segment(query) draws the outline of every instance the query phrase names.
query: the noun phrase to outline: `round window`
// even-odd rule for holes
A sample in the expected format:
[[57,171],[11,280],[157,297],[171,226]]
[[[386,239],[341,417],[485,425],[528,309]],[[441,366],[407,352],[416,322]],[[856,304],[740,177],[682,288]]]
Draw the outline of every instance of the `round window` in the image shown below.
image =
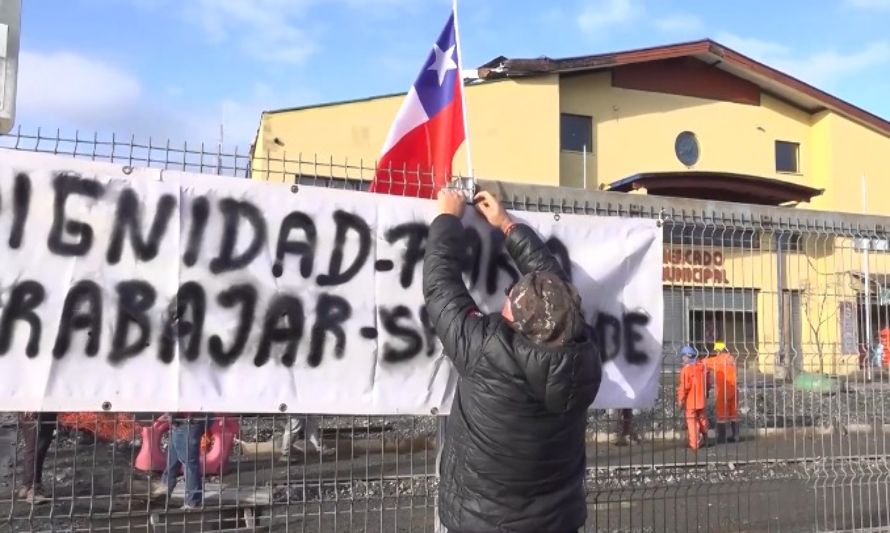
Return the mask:
[[682,131],[677,137],[675,141],[675,153],[679,161],[688,167],[694,166],[697,162],[699,158],[699,145],[696,137],[694,133],[690,131]]

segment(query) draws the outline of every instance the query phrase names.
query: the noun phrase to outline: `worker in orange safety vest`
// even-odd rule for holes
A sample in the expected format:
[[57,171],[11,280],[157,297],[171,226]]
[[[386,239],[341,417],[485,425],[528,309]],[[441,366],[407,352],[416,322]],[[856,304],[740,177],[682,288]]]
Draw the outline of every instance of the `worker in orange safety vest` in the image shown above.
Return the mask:
[[684,409],[690,449],[697,450],[707,442],[708,428],[707,417],[705,413],[708,391],[711,385],[710,373],[704,363],[698,360],[698,354],[692,347],[686,346],[681,351],[683,366],[679,376],[678,391],[678,406]]
[[739,438],[738,425],[737,382],[737,374],[735,357],[730,354],[725,343],[717,340],[714,344],[713,354],[705,360],[705,364],[712,374],[715,387],[715,405],[717,438],[718,442],[727,442],[727,423],[731,426],[730,442],[734,442]]

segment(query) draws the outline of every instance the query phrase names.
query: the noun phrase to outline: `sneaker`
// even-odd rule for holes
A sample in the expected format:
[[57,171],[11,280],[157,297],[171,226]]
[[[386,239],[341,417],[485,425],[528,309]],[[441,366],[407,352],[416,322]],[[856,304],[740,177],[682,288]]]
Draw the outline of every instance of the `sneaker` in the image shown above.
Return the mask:
[[25,500],[28,496],[29,491],[29,487],[25,486],[21,486],[16,492],[15,494],[15,498],[19,500]]
[[169,496],[169,489],[166,483],[160,480],[156,480],[151,482],[150,494],[152,498],[163,498]]
[[200,502],[198,503],[184,503],[182,507],[181,508],[182,511],[192,511],[197,510],[201,508],[201,504]]
[[44,493],[40,486],[34,486],[27,490],[26,496],[24,499],[25,501],[34,505],[44,503],[49,501],[49,499]]
[[616,446],[626,446],[629,444],[628,439],[626,435],[621,434],[616,436],[612,439],[612,444]]

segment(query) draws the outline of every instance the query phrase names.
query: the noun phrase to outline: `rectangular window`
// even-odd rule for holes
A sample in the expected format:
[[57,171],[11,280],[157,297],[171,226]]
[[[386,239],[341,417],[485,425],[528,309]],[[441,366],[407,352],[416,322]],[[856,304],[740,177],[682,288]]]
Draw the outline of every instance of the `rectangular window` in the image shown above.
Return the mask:
[[565,151],[588,152],[592,152],[592,117],[588,116],[569,114],[561,114],[560,119],[560,134],[561,150]]
[[777,140],[775,143],[775,163],[777,172],[790,173],[799,173],[799,143]]

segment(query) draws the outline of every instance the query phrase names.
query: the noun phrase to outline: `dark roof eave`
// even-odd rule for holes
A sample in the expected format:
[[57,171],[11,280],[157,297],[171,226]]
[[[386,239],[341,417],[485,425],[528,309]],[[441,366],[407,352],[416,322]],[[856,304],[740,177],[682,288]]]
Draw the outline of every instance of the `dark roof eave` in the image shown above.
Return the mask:
[[808,202],[824,193],[824,189],[819,189],[766,177],[724,172],[652,172],[633,175],[614,182],[609,186],[609,190],[625,193],[643,186],[655,195],[660,190],[687,190],[699,193],[709,190],[726,192],[735,190],[752,197],[757,197],[774,204],[789,202]]

